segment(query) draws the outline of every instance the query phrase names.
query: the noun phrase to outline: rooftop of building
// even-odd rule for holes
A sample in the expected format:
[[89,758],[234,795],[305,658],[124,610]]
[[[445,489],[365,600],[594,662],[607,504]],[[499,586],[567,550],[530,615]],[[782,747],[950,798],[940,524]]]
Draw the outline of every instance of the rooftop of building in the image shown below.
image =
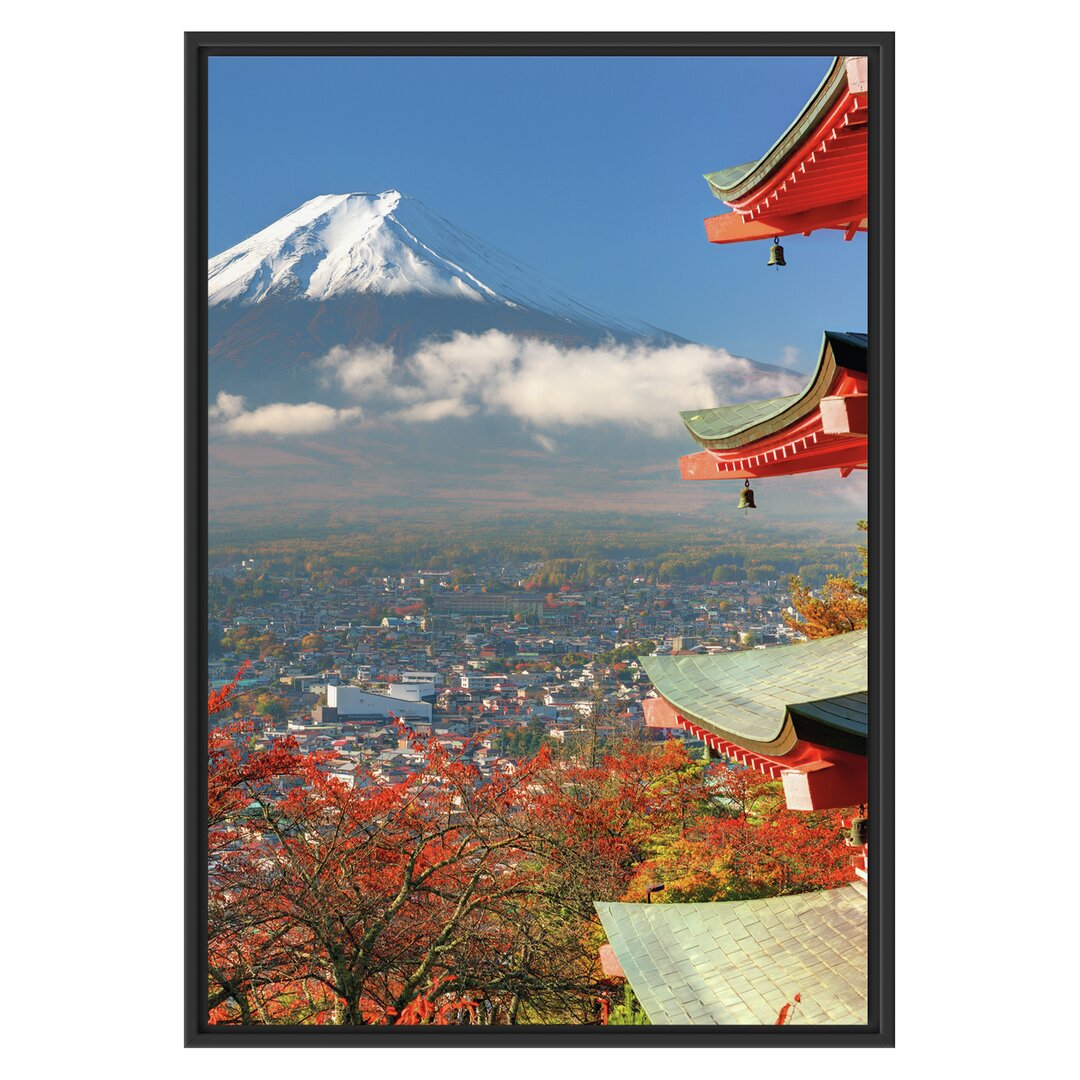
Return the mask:
[[724,201],[732,201],[749,192],[779,168],[822,122],[830,110],[849,88],[847,58],[841,56],[834,59],[821,83],[788,127],[759,159],[707,173],[705,178],[714,196]]
[[856,631],[801,643],[740,652],[703,655],[647,656],[638,658],[656,691],[683,717],[749,750],[765,753],[785,753],[812,730],[816,742],[823,739],[849,749],[865,746],[867,734],[867,630]]
[[754,900],[691,904],[594,903],[613,951],[652,1024],[775,1025],[784,1006],[800,996],[788,1021],[793,1024],[867,1024],[867,889],[863,882],[837,889]]
[[864,333],[824,331],[817,363],[808,383],[798,394],[713,408],[685,411],[680,414],[690,433],[699,444],[711,449],[728,449],[745,445],[763,437],[774,434],[810,413],[828,393],[839,369],[867,373],[868,336]]

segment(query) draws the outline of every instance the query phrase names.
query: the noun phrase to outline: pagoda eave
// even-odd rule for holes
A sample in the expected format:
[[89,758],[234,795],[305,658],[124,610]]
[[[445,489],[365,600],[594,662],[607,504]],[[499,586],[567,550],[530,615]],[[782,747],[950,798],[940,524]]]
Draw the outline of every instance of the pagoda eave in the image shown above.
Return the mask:
[[867,770],[864,756],[802,740],[797,741],[787,752],[768,755],[747,749],[707,729],[684,716],[662,697],[644,699],[643,708],[647,727],[681,729],[702,740],[711,751],[772,779],[778,779],[783,783],[787,809],[807,811],[862,805],[867,801]]
[[[686,480],[746,479],[781,476],[837,469],[844,477],[856,470],[868,467],[869,409],[868,380],[865,371],[859,370],[857,352],[866,352],[857,335],[826,332],[817,368],[803,395],[682,413],[685,425],[703,451],[680,458],[680,474]],[[850,368],[836,364],[836,350],[847,348]]]
[[807,235],[818,229],[841,230],[846,241],[868,228],[868,137],[869,103],[867,58],[863,57],[838,57],[815,96],[769,151],[756,163],[706,174],[710,189],[733,213],[706,219],[706,234],[712,243],[731,243],[802,234]]
[[679,458],[681,478],[685,480],[735,480],[786,476],[837,469],[845,476],[856,470],[867,469],[868,443],[865,438],[856,439],[837,436],[813,449],[785,454],[775,449],[755,453],[714,451],[706,450]]
[[820,228],[843,231],[845,240],[851,240],[859,232],[868,232],[868,214],[866,198],[844,203],[840,203],[796,214],[772,217],[757,217],[745,216],[737,212],[710,217],[704,220],[707,239],[710,243],[721,244],[770,239],[786,236],[808,235]]

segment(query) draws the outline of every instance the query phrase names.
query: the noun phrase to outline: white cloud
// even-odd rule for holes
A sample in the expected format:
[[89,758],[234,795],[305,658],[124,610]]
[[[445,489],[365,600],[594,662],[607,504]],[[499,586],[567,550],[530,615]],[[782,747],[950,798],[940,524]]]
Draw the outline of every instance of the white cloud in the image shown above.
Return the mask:
[[446,342],[427,342],[409,356],[394,360],[388,349],[333,350],[318,362],[344,392],[370,406],[378,401],[380,411],[418,422],[475,414],[516,416],[529,426],[548,431],[610,422],[661,437],[681,430],[678,412],[789,394],[799,390],[805,378],[794,373],[758,371],[750,361],[723,350],[694,344],[661,347],[615,343],[577,348],[491,331],[476,335],[459,333]]
[[256,435],[295,436],[320,434],[357,419],[363,414],[359,407],[340,409],[314,402],[299,404],[274,403],[247,410],[243,397],[221,392],[209,410],[210,421],[217,431],[236,436]]
[[402,420],[422,422],[432,422],[451,417],[464,417],[472,414],[474,409],[459,399],[451,397],[418,402],[395,413],[394,417]]
[[348,350],[338,345],[318,361],[318,366],[331,374],[326,383],[335,381],[348,393],[358,399],[370,394],[382,394],[389,388],[390,378],[394,363],[394,355],[391,349],[375,345]]
[[779,365],[786,368],[797,369],[800,363],[800,350],[797,346],[788,345],[783,348],[779,361]]
[[[446,342],[427,341],[409,356],[396,358],[390,348],[372,345],[350,350],[336,346],[316,363],[328,387],[364,404],[364,411],[402,422],[425,423],[472,415],[517,417],[544,451],[557,452],[552,432],[605,423],[660,437],[680,432],[679,411],[789,394],[799,389],[805,377],[792,372],[764,371],[722,349],[693,344],[658,346],[610,343],[575,348],[493,331],[475,335],[458,333]],[[301,436],[322,434],[361,418],[360,406],[341,408],[315,402],[299,404],[277,403],[249,408],[242,396],[221,392],[208,412],[215,432],[237,436]]]
[[242,396],[229,394],[225,392],[219,392],[215,405],[210,407],[209,416],[211,421],[229,420],[243,413],[245,406],[245,400]]

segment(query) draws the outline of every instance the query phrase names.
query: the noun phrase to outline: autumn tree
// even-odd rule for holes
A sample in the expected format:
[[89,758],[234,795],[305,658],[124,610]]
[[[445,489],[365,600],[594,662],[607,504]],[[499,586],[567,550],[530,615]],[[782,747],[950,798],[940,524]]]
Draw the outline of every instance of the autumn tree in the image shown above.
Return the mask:
[[249,626],[237,626],[225,631],[220,645],[225,651],[234,653],[240,656],[256,657],[260,659],[283,656],[285,652],[284,647],[272,632],[258,633]]
[[665,884],[660,902],[698,902],[751,899],[837,887],[852,880],[854,874],[842,824],[843,810],[806,813],[787,810],[778,784],[749,769],[721,768],[712,771],[711,790],[714,797],[708,809],[677,834],[654,845],[652,855],[637,867],[625,899],[642,901],[650,884]]
[[[687,804],[704,798],[699,769],[679,743],[623,749],[595,765],[553,761],[546,751],[483,784],[465,754],[451,755],[436,742],[412,744],[425,758],[416,774],[399,783],[384,783],[360,769],[348,784],[330,773],[330,754],[304,753],[294,737],[269,738],[251,721],[215,725],[210,732],[208,786],[208,1010],[214,1023],[240,1023],[597,1022],[598,969],[594,899],[619,899],[656,834],[687,820]],[[211,695],[210,712],[227,711],[236,683]]]
[[[464,1017],[483,1000],[484,1016],[506,1022],[549,1020],[592,1022],[595,1010],[596,948],[588,933],[593,899],[621,896],[655,819],[658,782],[671,768],[665,755],[634,755],[595,770],[554,762],[543,752],[513,772],[480,784],[476,768],[433,742],[421,746],[425,765],[405,782],[384,784],[359,771],[348,784],[329,773],[329,755],[303,752],[293,737],[265,740],[250,722],[214,727],[209,747],[209,1009],[215,1023],[396,1023],[419,1003]],[[210,707],[224,709],[229,695],[219,693]]]
[[237,815],[211,846],[218,856],[212,872],[212,896],[229,915],[236,934],[218,938],[234,948],[237,940],[257,946],[258,965],[251,964],[245,977],[219,981],[240,1014],[271,1015],[282,999],[310,999],[307,1011],[331,1011],[338,1023],[364,1024],[398,1016],[414,999],[475,970],[475,951],[503,952],[502,927],[487,917],[499,898],[522,885],[513,859],[514,837],[501,820],[513,810],[519,780],[504,777],[478,787],[475,769],[429,744],[426,768],[405,782],[379,786],[371,776],[356,777],[351,785],[326,773],[321,755],[301,753],[292,739],[276,740],[269,749],[249,754],[242,745],[223,750],[220,741],[211,759],[213,792],[231,794]]
[[256,714],[278,720],[283,719],[289,711],[289,704],[287,699],[279,693],[263,692],[256,695],[251,702],[252,711]]
[[[866,582],[868,548],[860,544],[859,551],[862,563],[862,581],[837,575],[829,575],[821,589],[813,590],[807,587],[799,575],[793,575],[788,579],[792,606],[797,613],[795,617],[785,614],[784,619],[788,626],[811,639],[817,639],[865,628],[868,624],[868,600]],[[857,526],[860,531],[867,532],[867,521],[858,521]]]
[[[294,736],[274,737],[256,719],[213,724],[208,745],[208,1016],[217,1024],[596,1023],[603,1019],[596,997],[608,994],[596,954],[603,937],[592,906],[595,900],[641,899],[647,883],[666,882],[665,900],[737,898],[822,887],[847,879],[849,858],[835,817],[784,811],[775,787],[748,770],[731,770],[694,761],[676,739],[657,745],[625,743],[574,760],[555,760],[546,749],[483,781],[470,759],[471,746],[452,754],[436,741],[411,743],[422,760],[413,776],[387,783],[361,765],[343,779],[330,753],[304,752]],[[237,680],[209,697],[211,716],[229,712]]]

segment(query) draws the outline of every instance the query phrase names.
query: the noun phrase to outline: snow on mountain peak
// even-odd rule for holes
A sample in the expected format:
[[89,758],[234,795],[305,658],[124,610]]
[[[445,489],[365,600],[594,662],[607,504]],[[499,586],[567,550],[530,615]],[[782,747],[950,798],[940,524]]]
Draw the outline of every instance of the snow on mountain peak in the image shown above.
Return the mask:
[[208,305],[231,303],[256,304],[271,296],[317,300],[353,293],[418,293],[532,309],[575,322],[586,322],[651,337],[659,332],[646,324],[601,312],[570,297],[557,283],[457,228],[416,200],[392,189],[378,193],[327,194],[315,197],[246,240],[208,260]]

